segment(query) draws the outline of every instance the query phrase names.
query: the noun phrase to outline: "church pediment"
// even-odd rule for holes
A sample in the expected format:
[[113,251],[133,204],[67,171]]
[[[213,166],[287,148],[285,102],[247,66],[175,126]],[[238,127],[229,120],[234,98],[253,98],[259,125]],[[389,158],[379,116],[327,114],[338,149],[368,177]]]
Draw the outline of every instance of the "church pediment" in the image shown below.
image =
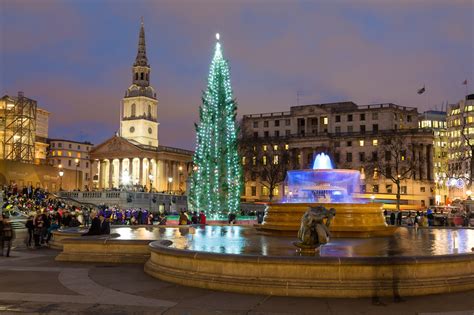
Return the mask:
[[94,148],[90,153],[92,158],[109,157],[123,155],[131,155],[141,153],[144,151],[123,138],[118,136],[114,136]]

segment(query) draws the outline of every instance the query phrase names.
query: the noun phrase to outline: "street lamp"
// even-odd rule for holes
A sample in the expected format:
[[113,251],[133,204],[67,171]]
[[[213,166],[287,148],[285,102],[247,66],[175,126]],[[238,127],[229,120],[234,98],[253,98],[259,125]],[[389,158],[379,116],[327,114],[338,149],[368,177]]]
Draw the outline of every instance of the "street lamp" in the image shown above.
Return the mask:
[[62,168],[62,167],[61,163],[58,167],[59,167],[59,172],[58,172],[60,179],[60,189],[58,190],[62,191],[62,177],[64,176],[64,172]]
[[75,159],[76,169],[76,190],[78,190],[78,185],[79,187],[78,180],[78,175],[79,159],[77,158]]
[[179,189],[181,192],[182,188],[182,183],[181,179],[183,167],[181,166],[178,167],[179,173]]
[[173,181],[173,178],[172,177],[168,177],[168,184],[169,188],[168,189],[169,193],[171,193],[171,185]]

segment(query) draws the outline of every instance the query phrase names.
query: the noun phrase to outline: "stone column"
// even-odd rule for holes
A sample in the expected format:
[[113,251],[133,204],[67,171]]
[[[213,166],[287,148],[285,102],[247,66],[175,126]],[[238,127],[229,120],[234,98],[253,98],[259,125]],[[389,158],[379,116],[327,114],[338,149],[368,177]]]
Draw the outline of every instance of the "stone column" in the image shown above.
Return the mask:
[[134,183],[133,172],[133,159],[135,158],[131,157],[133,158],[129,158],[129,175],[131,183],[131,185],[132,185],[136,184]]
[[99,160],[97,162],[98,173],[97,171],[98,177],[98,188],[101,189],[103,188],[102,179],[102,173],[103,169],[102,166],[102,162],[103,161]]
[[145,186],[143,179],[143,159],[141,158],[139,158],[139,183],[137,184]]
[[113,160],[110,160],[109,158],[108,166],[109,164],[108,171],[108,182],[107,186],[110,190],[113,186]]
[[120,158],[119,161],[118,179],[118,186],[120,187],[121,183],[122,184],[123,168],[123,158]]

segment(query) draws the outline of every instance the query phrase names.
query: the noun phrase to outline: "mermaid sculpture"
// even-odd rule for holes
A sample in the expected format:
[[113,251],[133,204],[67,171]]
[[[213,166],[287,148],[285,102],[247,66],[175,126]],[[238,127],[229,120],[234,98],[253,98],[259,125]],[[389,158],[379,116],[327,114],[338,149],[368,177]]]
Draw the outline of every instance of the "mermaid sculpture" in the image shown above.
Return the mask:
[[332,219],[335,215],[335,208],[328,209],[322,206],[318,206],[316,207],[310,207],[308,211],[302,216],[300,228],[298,234],[299,242],[294,242],[294,245],[305,251],[313,251],[318,248],[322,244],[326,244],[329,240],[330,234],[329,227]]

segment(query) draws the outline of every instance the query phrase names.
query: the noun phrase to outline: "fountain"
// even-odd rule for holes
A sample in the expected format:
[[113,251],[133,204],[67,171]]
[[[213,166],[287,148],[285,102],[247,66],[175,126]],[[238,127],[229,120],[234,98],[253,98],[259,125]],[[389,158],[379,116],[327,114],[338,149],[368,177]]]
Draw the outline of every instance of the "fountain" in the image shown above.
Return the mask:
[[268,203],[263,224],[256,226],[257,230],[266,233],[288,235],[297,235],[302,215],[311,207],[323,205],[327,208],[332,208],[336,209],[336,215],[332,222],[330,229],[333,237],[368,237],[393,235],[397,227],[387,226],[383,215],[382,204],[364,201],[353,197],[360,191],[360,171],[345,169],[333,169],[332,163],[329,156],[324,153],[320,153],[314,158],[313,169],[288,171],[286,180],[288,192],[282,202],[276,203]]

